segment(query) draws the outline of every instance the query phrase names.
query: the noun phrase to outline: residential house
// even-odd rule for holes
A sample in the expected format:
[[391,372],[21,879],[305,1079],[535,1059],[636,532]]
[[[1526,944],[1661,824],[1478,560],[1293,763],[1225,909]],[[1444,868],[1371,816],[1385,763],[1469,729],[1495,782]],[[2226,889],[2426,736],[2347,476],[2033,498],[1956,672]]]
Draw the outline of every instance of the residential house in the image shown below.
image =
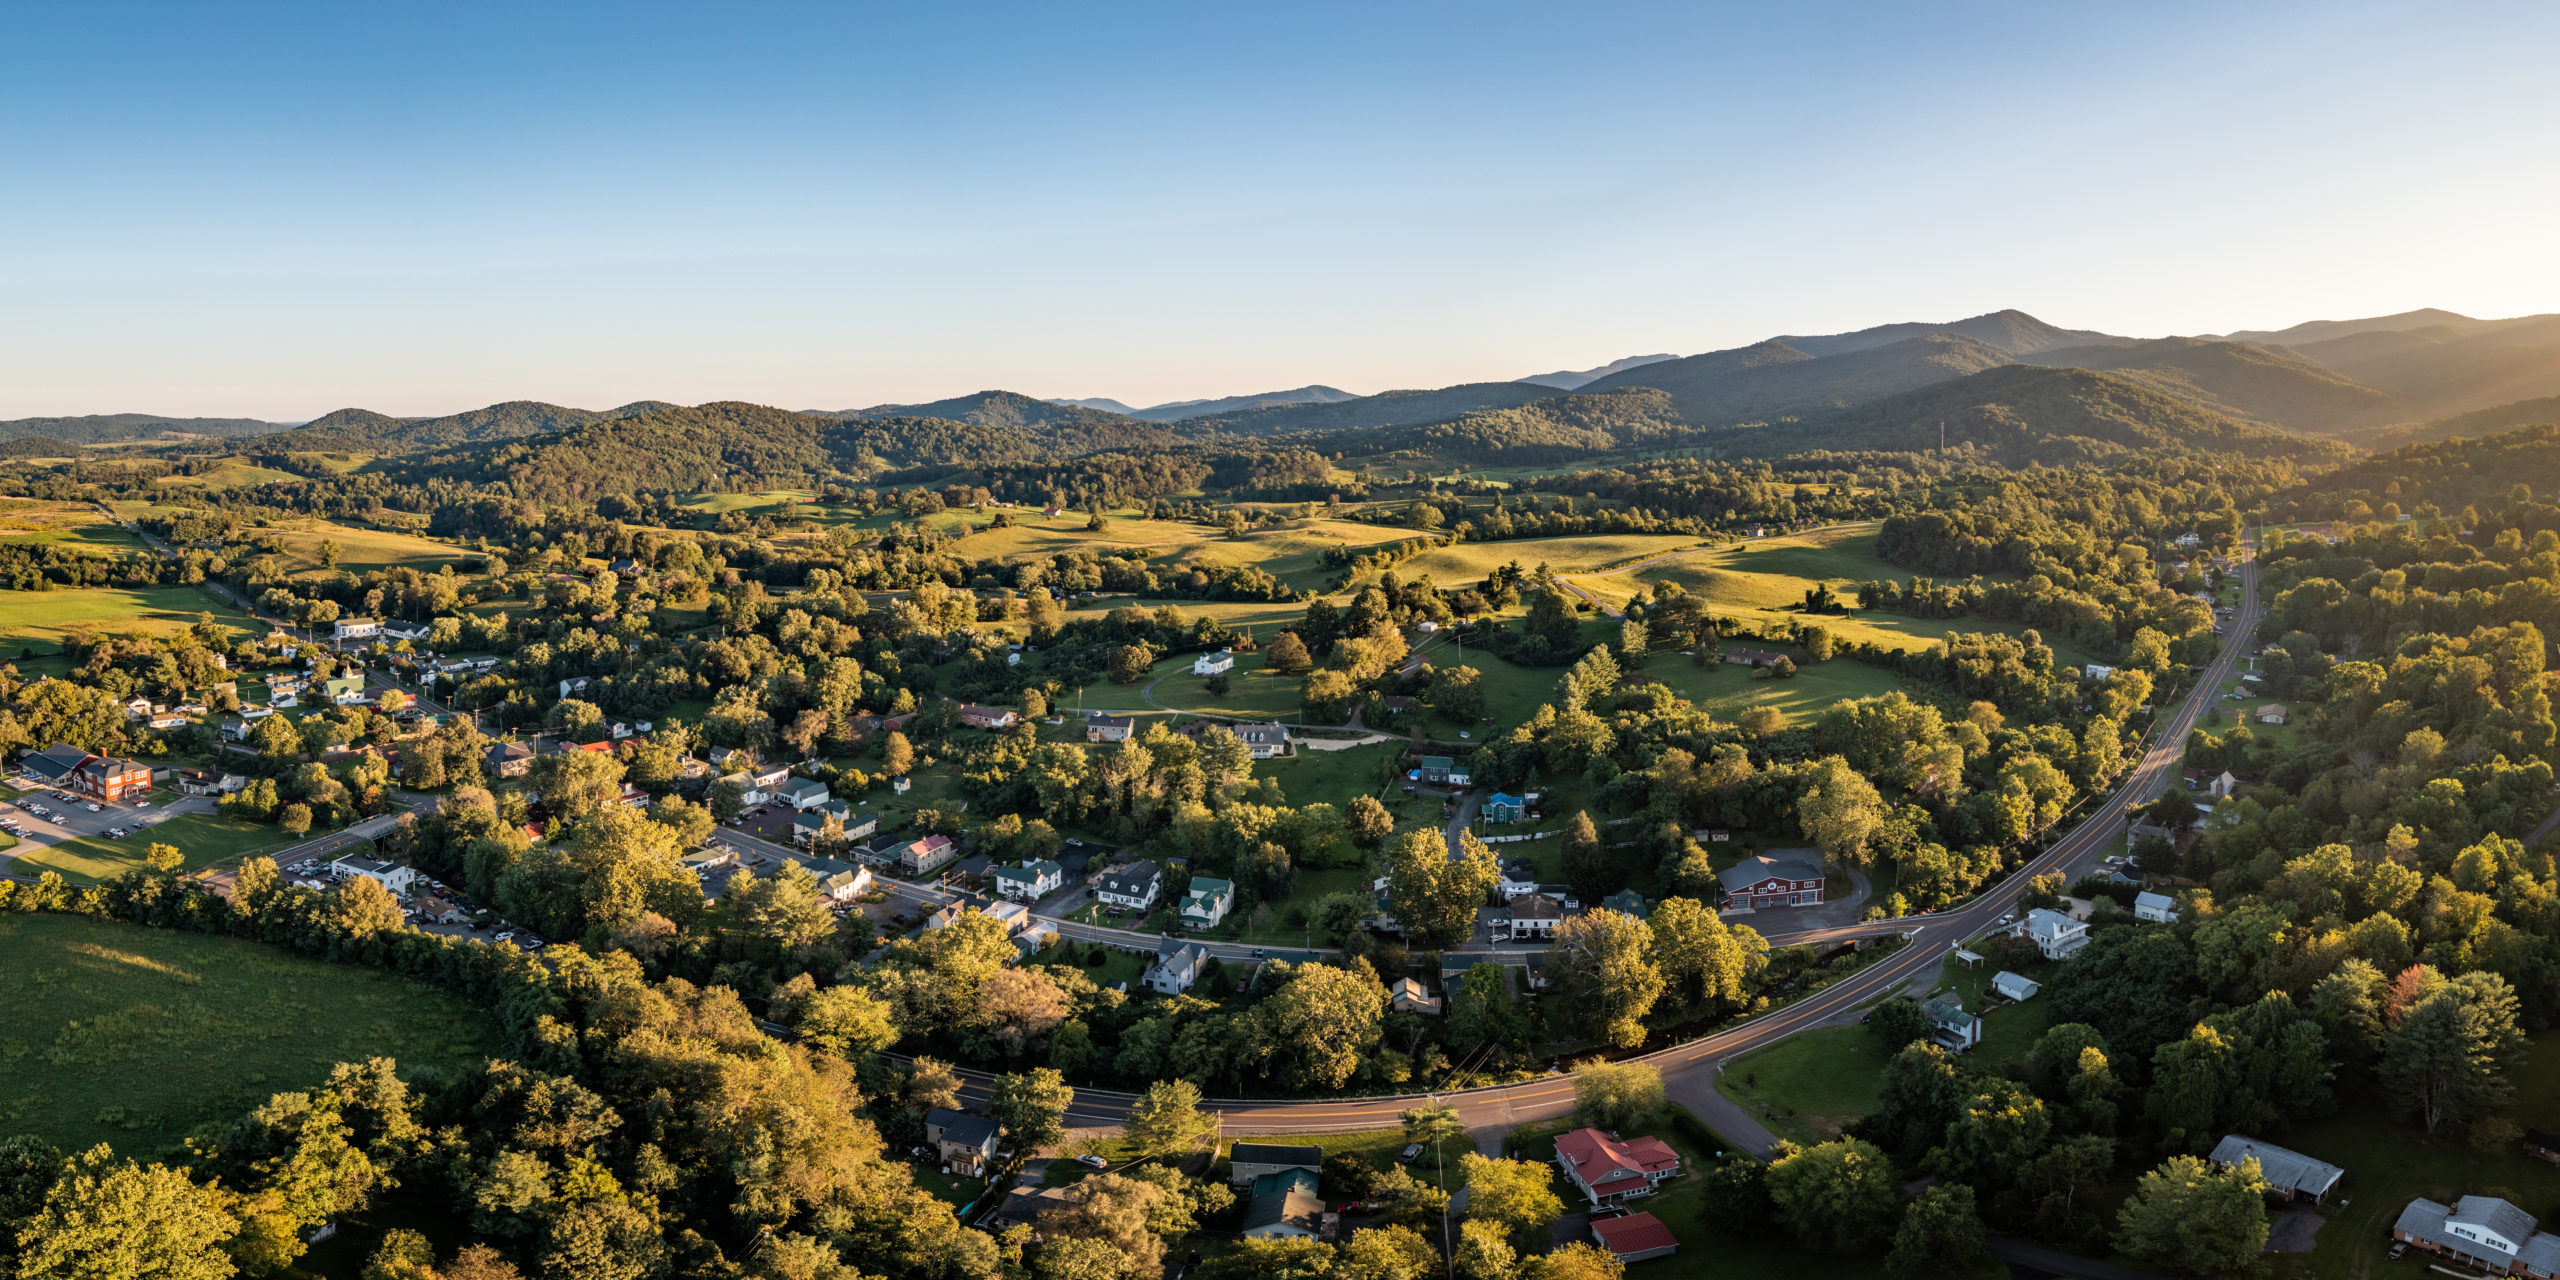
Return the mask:
[[643,568],[636,560],[628,558],[613,560],[610,566],[611,571],[622,577],[637,577]]
[[806,868],[817,878],[819,891],[829,899],[839,902],[849,902],[870,891],[874,884],[874,877],[869,868],[836,860],[819,858],[806,861]]
[[925,1119],[927,1140],[947,1167],[972,1174],[982,1173],[993,1163],[997,1150],[999,1127],[991,1118],[966,1112],[937,1107],[929,1110]]
[[982,913],[1002,925],[1008,937],[1017,933],[1033,920],[1027,906],[1019,902],[999,901],[984,907]]
[[242,742],[247,740],[256,721],[264,718],[264,714],[254,715],[242,715],[225,716],[218,727],[218,736],[225,741]]
[[1489,823],[1514,823],[1524,820],[1527,810],[1525,798],[1498,791],[1484,801],[1477,812]]
[[1949,991],[1922,1002],[1921,1007],[1931,1023],[1933,1040],[1942,1047],[1959,1052],[1968,1050],[1978,1044],[1981,1037],[1981,1020],[1965,1010],[1961,993]]
[[406,641],[414,644],[426,641],[432,632],[428,623],[396,620],[387,620],[380,624],[379,631],[382,638],[394,642]]
[[150,698],[137,696],[123,703],[122,707],[128,720],[140,720],[150,715],[154,709]]
[[2227,770],[2213,771],[2198,769],[2184,770],[2182,775],[2189,789],[2199,791],[2211,799],[2223,799],[2235,794],[2240,780]]
[[[1538,891],[1540,887],[1535,866],[1523,859],[1500,864],[1500,877],[1496,888],[1505,901]],[[1379,891],[1383,892],[1384,878],[1381,877]]]
[[2178,917],[2178,907],[2175,899],[2167,895],[2154,892],[2144,892],[2136,895],[2134,903],[2134,913],[2137,919],[2144,922],[2163,923],[2174,923]]
[[1230,880],[1201,876],[1192,876],[1188,890],[1179,901],[1179,915],[1185,927],[1196,930],[1204,930],[1216,927],[1234,906],[1234,887]]
[[1223,650],[1197,655],[1192,666],[1192,673],[1201,676],[1213,676],[1231,671],[1235,664],[1234,657],[1231,651]]
[[565,679],[558,682],[559,697],[564,699],[585,693],[592,683],[589,677],[579,676]]
[[910,792],[913,784],[910,777],[903,775],[892,778],[892,789],[894,794],[902,796]]
[[1722,652],[1721,661],[1727,664],[1742,665],[1755,668],[1772,667],[1785,656],[1781,653],[1753,648],[1729,648]]
[[1429,785],[1465,788],[1472,786],[1470,767],[1447,756],[1424,756],[1418,762],[1418,766],[1411,775],[1416,781]]
[[417,872],[412,868],[382,860],[358,856],[349,856],[332,862],[332,870],[346,877],[361,876],[374,880],[393,894],[403,894],[417,878]]
[[1668,1227],[1652,1214],[1640,1212],[1617,1217],[1591,1220],[1589,1226],[1596,1242],[1613,1255],[1623,1264],[1669,1256],[1677,1253],[1678,1241]]
[[2560,1135],[2548,1130],[2536,1127],[2526,1127],[2520,1144],[2524,1154],[2549,1163],[2560,1164]]
[[2089,942],[2087,923],[2047,908],[2037,908],[2029,912],[2024,924],[2026,935],[2032,939],[2046,959],[2057,960],[2069,959]]
[[1063,870],[1059,863],[1046,859],[1027,860],[1020,864],[997,867],[992,872],[996,891],[1000,896],[1020,902],[1035,902],[1063,886]]
[[1508,906],[1511,936],[1516,939],[1530,937],[1547,938],[1561,925],[1564,912],[1559,900],[1543,892],[1534,892],[1511,899]]
[[1096,887],[1095,896],[1101,902],[1129,910],[1143,912],[1151,908],[1161,890],[1161,870],[1154,861],[1142,860],[1104,872]]
[[995,1208],[993,1221],[982,1224],[982,1228],[999,1234],[1013,1226],[1036,1226],[1039,1217],[1050,1209],[1062,1207],[1072,1203],[1070,1186],[1043,1187],[1015,1186]]
[[1325,1212],[1322,1201],[1311,1191],[1291,1185],[1250,1198],[1244,1211],[1241,1233],[1247,1239],[1270,1239],[1319,1236],[1326,1233],[1332,1215]]
[[1018,713],[1011,709],[970,704],[964,705],[960,713],[961,723],[969,727],[987,730],[998,730],[1011,726],[1019,720]]
[[928,932],[946,928],[956,923],[970,909],[963,905],[955,903],[942,906],[925,917],[921,928]]
[[1601,907],[1641,920],[1649,918],[1649,911],[1641,894],[1633,889],[1626,889],[1602,899]]
[[342,706],[358,704],[364,700],[365,678],[359,675],[332,677],[323,683],[324,693],[333,704]]
[[1621,1140],[1599,1129],[1586,1127],[1561,1134],[1555,1142],[1555,1162],[1595,1208],[1654,1193],[1662,1181],[1681,1172],[1680,1156],[1665,1142],[1652,1136]]
[[2496,1196],[2464,1196],[2450,1207],[2424,1198],[2411,1201],[2394,1224],[2392,1237],[2470,1268],[2492,1274],[2549,1277],[2560,1273],[2560,1236],[2537,1230],[2536,1220],[2524,1210]]
[[1718,873],[1725,908],[1758,910],[1766,907],[1817,905],[1823,901],[1824,869],[1819,853],[1812,849],[1782,849],[1743,860]]
[[716,869],[737,864],[739,860],[736,850],[723,846],[713,845],[689,851],[679,857],[679,865],[700,877]]
[[484,754],[484,769],[491,776],[498,778],[522,778],[528,773],[533,759],[533,750],[522,742],[493,743]]
[[2084,678],[2091,681],[2105,681],[2115,674],[2116,667],[2093,663],[2086,665],[2083,669]]
[[1419,982],[1411,977],[1403,977],[1388,985],[1389,1007],[1392,1012],[1414,1013],[1425,1016],[1439,1016],[1442,1012],[1442,1001]]
[[381,628],[380,620],[372,617],[343,617],[335,620],[333,636],[338,641],[373,639],[380,634]]
[[961,848],[957,841],[946,835],[935,834],[907,843],[899,849],[898,858],[901,868],[911,875],[924,875],[939,869],[960,856]]
[[1198,943],[1168,938],[1160,944],[1159,949],[1144,977],[1145,984],[1160,994],[1177,995],[1186,992],[1198,979],[1210,962],[1209,953]]
[[2040,990],[2040,983],[2021,974],[2004,970],[1995,975],[1993,981],[1994,991],[2003,998],[2021,1002],[2034,998]]
[[2208,1157],[2217,1166],[2232,1169],[2248,1158],[2257,1160],[2270,1195],[2291,1201],[2323,1202],[2345,1175],[2341,1167],[2240,1134],[2225,1135]]
[[1324,1153],[1319,1146],[1258,1143],[1238,1141],[1230,1147],[1230,1182],[1236,1185],[1250,1187],[1258,1178],[1291,1170],[1302,1171],[1310,1176],[1318,1176]]
[[1098,714],[1088,717],[1085,727],[1088,742],[1115,743],[1127,740],[1134,734],[1135,716],[1111,716]]
[[145,720],[147,727],[154,730],[164,731],[183,727],[189,723],[187,716],[175,712],[163,710],[156,711]]
[[1266,760],[1287,755],[1289,751],[1289,735],[1285,726],[1275,723],[1236,725],[1232,732],[1245,744],[1254,760]]
[[2256,708],[2255,717],[2259,723],[2280,726],[2286,724],[2289,716],[2289,708],[2283,703],[2268,703]]
[[827,784],[813,779],[789,779],[774,790],[774,797],[776,801],[797,811],[805,812],[822,808],[833,798]]
[[790,766],[786,763],[773,763],[755,766],[747,771],[749,779],[755,789],[769,799],[782,787],[791,780]]
[[175,782],[181,794],[192,796],[219,795],[237,792],[245,786],[245,779],[240,775],[211,770],[184,768],[175,771]]

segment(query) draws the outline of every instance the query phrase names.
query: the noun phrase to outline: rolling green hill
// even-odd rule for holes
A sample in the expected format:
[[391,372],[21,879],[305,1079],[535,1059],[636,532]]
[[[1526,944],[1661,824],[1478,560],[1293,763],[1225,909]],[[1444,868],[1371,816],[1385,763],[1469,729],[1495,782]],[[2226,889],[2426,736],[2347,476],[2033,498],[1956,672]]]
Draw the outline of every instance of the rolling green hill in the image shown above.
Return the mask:
[[642,402],[607,411],[594,411],[531,401],[512,401],[460,413],[424,418],[398,418],[359,408],[340,409],[293,430],[274,433],[257,440],[259,449],[278,451],[336,451],[366,453],[407,453],[530,436],[671,407],[657,402]]
[[280,424],[251,419],[229,418],[183,418],[144,414],[114,414],[70,417],[42,417],[0,421],[0,441],[40,436],[70,444],[106,444],[169,441],[191,438],[234,438],[275,432]]
[[1148,425],[1127,415],[1071,404],[1059,403],[997,389],[925,404],[876,406],[822,417],[868,420],[895,418],[948,420],[993,429],[1045,429],[1067,427],[1146,431]]
[[1188,418],[1177,424],[1187,433],[1265,436],[1307,431],[1335,431],[1366,427],[1386,427],[1445,421],[1471,412],[1514,408],[1555,395],[1555,388],[1515,382],[1465,384],[1434,390],[1398,390],[1340,402],[1275,405]]

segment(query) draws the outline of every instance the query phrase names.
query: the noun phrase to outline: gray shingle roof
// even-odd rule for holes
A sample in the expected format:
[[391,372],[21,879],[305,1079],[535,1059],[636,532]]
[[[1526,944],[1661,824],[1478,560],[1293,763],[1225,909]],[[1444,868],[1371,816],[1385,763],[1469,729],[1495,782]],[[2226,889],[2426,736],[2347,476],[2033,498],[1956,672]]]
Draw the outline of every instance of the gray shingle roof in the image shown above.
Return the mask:
[[2528,1212],[2500,1198],[2473,1195],[2462,1197],[2452,1208],[2450,1220],[2481,1224],[2508,1239],[2520,1242],[2526,1241],[2535,1232],[2536,1220]]
[[2255,1157],[2267,1182],[2276,1189],[2315,1196],[2324,1195],[2343,1177],[2344,1170],[2338,1166],[2244,1135],[2232,1134],[2222,1138],[2209,1157],[2218,1165],[2235,1165],[2244,1159]]
[[997,1134],[997,1123],[988,1117],[942,1108],[931,1109],[926,1119],[929,1127],[938,1126],[942,1131],[941,1141],[984,1149],[991,1146]]
[[1819,858],[1812,850],[1789,849],[1745,859],[1718,873],[1718,878],[1727,892],[1738,892],[1773,877],[1794,880],[1821,880],[1825,876]]
[[1293,1189],[1284,1192],[1257,1196],[1249,1203],[1242,1228],[1247,1231],[1273,1226],[1286,1222],[1310,1232],[1317,1231],[1323,1211],[1323,1203],[1311,1194]]

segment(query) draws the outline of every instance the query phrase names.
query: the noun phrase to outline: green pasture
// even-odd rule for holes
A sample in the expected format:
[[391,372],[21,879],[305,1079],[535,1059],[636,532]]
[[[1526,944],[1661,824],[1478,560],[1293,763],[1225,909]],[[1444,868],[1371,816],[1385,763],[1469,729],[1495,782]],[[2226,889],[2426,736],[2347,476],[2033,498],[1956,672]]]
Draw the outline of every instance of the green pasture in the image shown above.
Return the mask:
[[186,630],[205,612],[239,631],[260,630],[244,615],[196,587],[87,587],[37,591],[0,591],[0,652],[14,655],[30,647],[40,653],[60,651],[68,635],[81,631],[162,635]]
[[12,975],[11,1015],[0,1021],[0,1131],[33,1133],[71,1151],[104,1141],[131,1155],[161,1155],[192,1130],[228,1123],[275,1092],[317,1086],[336,1063],[387,1055],[408,1068],[477,1069],[495,1045],[494,1028],[483,1011],[441,991],[376,970],[321,962],[246,941],[57,915],[0,915],[0,969]]

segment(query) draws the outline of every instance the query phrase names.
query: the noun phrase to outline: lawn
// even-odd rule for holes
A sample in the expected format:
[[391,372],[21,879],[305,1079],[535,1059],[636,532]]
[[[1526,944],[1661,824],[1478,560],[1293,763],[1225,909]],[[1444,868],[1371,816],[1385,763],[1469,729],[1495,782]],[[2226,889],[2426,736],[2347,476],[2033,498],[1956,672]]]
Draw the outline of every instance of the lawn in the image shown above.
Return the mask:
[[[1823,627],[1839,640],[1907,650],[1932,646],[1948,634],[1990,632],[2016,635],[2027,628],[1975,618],[1928,619],[1849,607],[1844,614],[1808,615],[1797,612],[1808,589],[1827,584],[1849,605],[1859,584],[1872,580],[1907,581],[1910,576],[1874,558],[1877,525],[1869,522],[1709,547],[1639,571],[1575,577],[1574,584],[1617,607],[1638,593],[1675,582],[1721,617],[1741,618],[1760,625],[1798,621]],[[2046,641],[2063,661],[2076,665],[2101,659],[2048,636]]]
[[298,841],[277,827],[213,815],[189,813],[115,840],[98,837],[75,838],[42,848],[24,847],[8,868],[18,875],[34,875],[50,869],[78,882],[103,881],[144,866],[144,856],[150,844],[163,843],[177,847],[186,858],[185,870],[196,870],[254,853],[285,848]]
[[271,481],[291,481],[301,479],[292,473],[231,460],[213,470],[196,475],[171,475],[154,480],[149,487],[162,490],[223,489],[250,486]]
[[199,1125],[227,1123],[276,1092],[319,1085],[335,1063],[389,1055],[408,1068],[475,1069],[495,1046],[495,1030],[484,1012],[451,995],[391,974],[308,959],[246,941],[55,915],[0,916],[0,970],[12,975],[11,1017],[0,1021],[0,1132],[32,1132],[70,1151],[105,1141],[132,1155],[158,1155]]
[[360,574],[369,570],[406,566],[430,573],[449,563],[466,576],[477,573],[483,558],[455,545],[388,530],[355,527],[318,520],[309,520],[270,531],[286,546],[286,564],[293,573],[322,571],[322,543],[334,540],[341,547],[337,568]]
[[[2342,1089],[2338,1107],[2327,1119],[2266,1135],[2267,1140],[2341,1166],[2347,1174],[2327,1213],[2313,1253],[2278,1257],[2273,1274],[2283,1280],[2363,1280],[2367,1277],[2420,1278],[2430,1274],[2422,1254],[2414,1250],[2399,1263],[2385,1263],[2389,1226],[2411,1199],[2421,1196],[2447,1203],[2464,1194],[2490,1194],[2510,1199],[2551,1226],[2554,1206],[2560,1204],[2560,1167],[2521,1155],[2513,1143],[2493,1154],[2476,1150],[2452,1132],[2430,1139],[2415,1124],[2400,1120],[2386,1103],[2358,1089]],[[2516,1093],[2504,1116],[2522,1126],[2560,1128],[2560,1031],[2533,1035],[2529,1061],[2515,1079]]]
[[1344,809],[1358,795],[1380,796],[1389,786],[1390,775],[1406,748],[1400,740],[1335,751],[1313,750],[1301,743],[1294,756],[1256,762],[1253,767],[1254,776],[1277,779],[1292,804],[1301,805],[1322,802]]
[[1240,565],[1260,567],[1296,590],[1319,590],[1340,572],[1323,564],[1325,552],[1344,547],[1366,547],[1420,536],[1414,530],[1321,518],[1254,530],[1234,539],[1216,527],[1186,522],[1110,517],[1101,531],[1086,530],[1087,516],[1073,512],[1052,518],[1016,510],[1013,525],[999,530],[987,527],[990,517],[970,516],[966,522],[975,529],[953,546],[956,553],[971,559],[1023,560],[1045,557],[1080,548],[1101,552],[1141,548],[1162,576],[1169,566]]
[[1800,665],[1795,676],[1781,680],[1762,671],[1733,664],[1717,663],[1702,667],[1676,654],[1650,661],[1642,670],[1682,695],[1719,720],[1733,722],[1754,705],[1772,705],[1785,714],[1789,726],[1805,727],[1838,701],[1878,696],[1907,686],[1896,674],[1846,658]]
[[40,652],[59,652],[69,634],[81,631],[162,635],[183,631],[206,613],[237,630],[256,630],[245,616],[198,588],[178,586],[137,588],[99,587],[0,592],[0,652],[15,654],[30,649]]
[[87,503],[18,498],[0,498],[0,543],[59,546],[89,554],[117,558],[143,549],[140,542]]
[[1114,981],[1126,981],[1134,991],[1147,966],[1148,957],[1115,947],[1102,947],[1105,964],[1089,968],[1085,961],[1095,944],[1053,943],[1050,947],[1034,955],[1028,963],[1035,965],[1068,967],[1083,973],[1099,986],[1106,987]]
[[1881,1067],[1886,1057],[1880,1040],[1866,1026],[1855,1024],[1806,1030],[1729,1062],[1717,1078],[1718,1089],[1729,1099],[1751,1111],[1772,1133],[1812,1146],[1838,1137],[1846,1126],[1877,1108]]

